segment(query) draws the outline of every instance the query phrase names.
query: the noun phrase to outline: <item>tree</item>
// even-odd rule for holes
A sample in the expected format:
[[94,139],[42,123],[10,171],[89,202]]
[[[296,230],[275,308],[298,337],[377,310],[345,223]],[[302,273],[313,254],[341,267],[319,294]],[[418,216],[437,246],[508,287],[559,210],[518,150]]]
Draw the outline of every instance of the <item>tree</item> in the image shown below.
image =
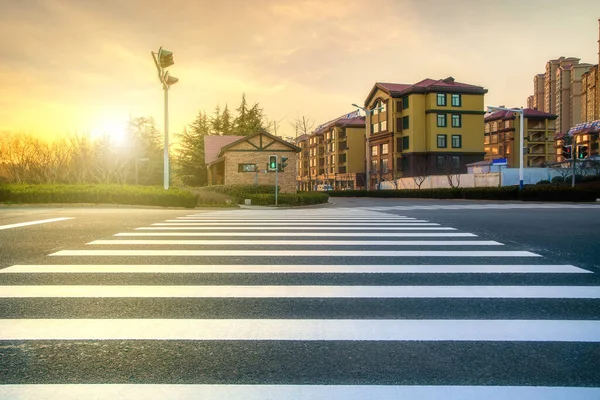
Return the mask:
[[302,135],[309,135],[314,127],[314,121],[312,121],[305,116],[297,117],[294,121],[290,122],[290,125],[295,131],[296,138]]
[[219,105],[217,105],[214,112],[212,117],[210,119],[210,123],[211,127],[210,134],[215,135],[222,135],[223,130],[222,127],[222,113]]
[[453,168],[451,163],[447,162],[446,161],[445,170],[445,174],[449,184],[450,188],[456,188],[460,187],[460,183],[461,177],[460,171]]
[[220,128],[221,126],[221,135],[235,135],[233,119],[228,109],[228,105],[226,104],[224,109],[221,115]]
[[154,119],[150,117],[135,117],[129,120],[127,132],[128,136],[126,142],[129,149],[129,155],[130,175],[132,179],[142,184],[148,185],[153,184],[160,184],[163,179],[164,158],[163,137],[161,133],[156,127]]
[[202,186],[207,184],[207,170],[205,162],[204,140],[205,136],[210,134],[211,130],[211,122],[205,113],[201,111],[193,122],[189,125],[189,129],[185,128],[179,136],[178,134],[180,147],[177,152],[175,173],[181,180],[185,184],[193,186]]
[[415,174],[412,178],[414,182],[418,189],[421,189],[422,185],[427,178],[429,174],[429,166],[426,157],[417,159]]

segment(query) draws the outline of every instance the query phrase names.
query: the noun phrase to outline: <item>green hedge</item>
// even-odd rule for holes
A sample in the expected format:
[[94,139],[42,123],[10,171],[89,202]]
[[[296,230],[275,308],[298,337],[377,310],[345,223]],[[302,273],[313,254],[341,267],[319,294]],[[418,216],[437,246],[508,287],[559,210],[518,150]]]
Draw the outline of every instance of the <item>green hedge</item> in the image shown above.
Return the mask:
[[259,186],[251,185],[213,185],[204,187],[198,189],[200,193],[205,192],[221,193],[230,197],[232,201],[238,204],[243,203],[245,199],[251,198],[249,196],[257,194],[275,194],[275,185],[257,185]]
[[[282,193],[278,195],[278,205],[290,205],[292,206],[309,205],[327,203],[329,198],[328,193],[312,192],[300,192],[296,194]],[[252,205],[275,205],[275,194],[252,194],[245,198],[247,198],[251,200]]]
[[363,190],[349,191],[337,191],[329,192],[330,197],[370,197],[393,198],[419,198],[452,199],[497,200],[550,201],[589,202],[595,202],[597,196],[595,192],[576,188],[538,185],[526,187],[521,191],[517,186],[505,187],[460,188],[436,189],[421,189],[367,191]]
[[181,207],[192,208],[196,206],[198,201],[198,195],[172,187],[168,192],[161,187],[149,186],[87,184],[83,185],[17,184],[2,184],[0,188],[0,203],[82,203],[105,204],[144,205],[171,207]]

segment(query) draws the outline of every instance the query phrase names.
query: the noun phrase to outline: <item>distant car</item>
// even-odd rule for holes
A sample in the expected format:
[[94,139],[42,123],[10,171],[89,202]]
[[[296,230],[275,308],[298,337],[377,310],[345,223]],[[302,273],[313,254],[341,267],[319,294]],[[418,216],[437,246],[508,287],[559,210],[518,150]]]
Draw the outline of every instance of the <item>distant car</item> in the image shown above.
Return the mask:
[[331,191],[335,189],[330,185],[326,185],[322,184],[321,185],[317,185],[316,191]]

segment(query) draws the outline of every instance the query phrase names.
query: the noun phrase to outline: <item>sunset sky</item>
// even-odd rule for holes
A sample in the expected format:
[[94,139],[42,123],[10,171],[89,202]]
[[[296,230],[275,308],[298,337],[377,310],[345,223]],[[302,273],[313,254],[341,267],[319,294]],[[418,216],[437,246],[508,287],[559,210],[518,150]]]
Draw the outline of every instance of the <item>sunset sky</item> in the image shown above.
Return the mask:
[[283,135],[293,133],[288,122],[303,114],[318,124],[353,110],[351,103],[362,103],[375,82],[413,83],[426,78],[438,79],[453,76],[456,80],[487,87],[486,105],[522,106],[532,91],[533,74],[544,72],[546,60],[564,55],[580,57],[583,62],[598,63],[598,23],[600,4],[598,0],[557,1],[553,0],[373,0],[369,1],[343,0],[189,0],[0,0],[0,131],[27,132],[50,137],[76,132],[107,133],[122,130],[129,116],[153,116],[162,130],[163,96],[150,53],[162,46],[174,52],[175,65],[169,71],[181,80],[170,90],[170,132],[179,132],[201,109],[211,113],[216,104],[236,108],[244,91],[250,103],[259,102],[271,120],[282,120]]

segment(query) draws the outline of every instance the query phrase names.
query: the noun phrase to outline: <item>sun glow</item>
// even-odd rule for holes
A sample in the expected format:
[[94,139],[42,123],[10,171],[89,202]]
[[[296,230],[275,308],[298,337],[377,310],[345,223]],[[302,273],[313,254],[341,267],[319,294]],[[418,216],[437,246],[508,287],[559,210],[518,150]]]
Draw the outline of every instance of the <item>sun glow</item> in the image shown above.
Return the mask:
[[109,139],[110,143],[114,146],[120,147],[126,144],[127,136],[126,134],[127,130],[127,120],[119,120],[116,119],[112,120],[105,120],[95,124],[93,128],[90,131],[91,140],[96,140],[105,137]]

